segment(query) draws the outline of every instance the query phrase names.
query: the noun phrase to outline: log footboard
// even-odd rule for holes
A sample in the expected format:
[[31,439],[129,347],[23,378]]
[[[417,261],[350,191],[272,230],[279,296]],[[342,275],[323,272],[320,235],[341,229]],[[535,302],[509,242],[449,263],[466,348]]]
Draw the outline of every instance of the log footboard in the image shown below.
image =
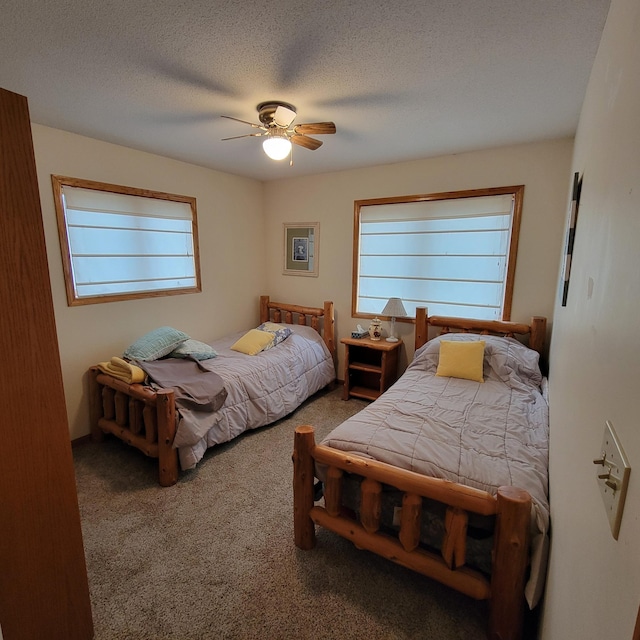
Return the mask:
[[101,372],[97,366],[89,369],[91,437],[95,441],[101,441],[106,433],[110,433],[149,456],[158,459],[159,485],[170,486],[177,482],[179,469],[178,452],[173,446],[176,429],[176,410],[173,389],[153,391],[150,387],[139,384],[129,384]]
[[[294,473],[294,533],[296,546],[307,551],[315,546],[315,524],[324,527],[352,541],[358,549],[366,549],[451,587],[473,598],[489,601],[488,635],[491,640],[517,640],[522,637],[524,606],[524,588],[529,555],[529,535],[531,499],[527,492],[513,487],[501,487],[495,497],[486,492],[445,480],[425,476],[376,461],[344,453],[315,443],[313,427],[305,425],[296,428],[293,453]],[[491,577],[465,566],[465,553],[468,512],[496,516]],[[446,504],[445,533],[440,554],[419,547],[422,497]],[[381,493],[383,483],[404,492],[398,537],[380,531]],[[363,477],[359,521],[345,514],[341,506],[343,476],[345,472]],[[327,467],[324,482],[324,507],[314,504],[315,462]]]

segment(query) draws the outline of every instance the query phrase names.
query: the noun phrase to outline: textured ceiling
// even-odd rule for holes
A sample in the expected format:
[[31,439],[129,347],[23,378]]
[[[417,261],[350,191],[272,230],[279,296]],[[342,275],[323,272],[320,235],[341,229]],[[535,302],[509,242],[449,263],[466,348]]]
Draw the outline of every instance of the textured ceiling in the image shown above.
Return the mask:
[[[26,95],[34,122],[228,172],[266,180],[409,160],[490,147],[573,135],[609,5],[608,0],[334,0],[316,1],[272,0],[268,2],[232,0],[3,0],[0,17],[0,87]],[[293,166],[265,157],[258,137],[223,142],[221,138],[253,132],[250,126],[221,118],[222,114],[258,123],[256,104],[277,98],[297,107],[296,123],[334,120],[338,133],[320,137],[325,144],[314,152],[294,145]]]

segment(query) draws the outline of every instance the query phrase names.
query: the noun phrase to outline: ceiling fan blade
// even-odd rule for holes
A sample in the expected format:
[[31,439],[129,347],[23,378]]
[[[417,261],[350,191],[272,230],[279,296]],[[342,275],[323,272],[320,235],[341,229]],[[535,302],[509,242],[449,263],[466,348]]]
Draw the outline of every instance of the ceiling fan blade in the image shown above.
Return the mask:
[[299,134],[295,134],[290,137],[291,142],[298,145],[310,150],[315,150],[323,144],[322,141],[303,135]]
[[220,139],[223,141],[237,139],[247,137],[253,137],[267,135],[264,133],[251,133],[253,134],[248,134],[237,136]]
[[303,123],[295,126],[294,129],[295,133],[304,134],[320,135],[327,134],[336,134],[336,125],[332,122],[320,122],[318,123]]
[[273,122],[277,125],[281,127],[288,127],[292,123],[296,116],[296,112],[282,105],[278,105],[274,113],[273,118]]
[[261,125],[260,125],[236,118],[234,117],[222,115],[221,117],[228,119],[229,119],[242,123],[250,125],[252,127],[261,129],[266,131],[266,128]]

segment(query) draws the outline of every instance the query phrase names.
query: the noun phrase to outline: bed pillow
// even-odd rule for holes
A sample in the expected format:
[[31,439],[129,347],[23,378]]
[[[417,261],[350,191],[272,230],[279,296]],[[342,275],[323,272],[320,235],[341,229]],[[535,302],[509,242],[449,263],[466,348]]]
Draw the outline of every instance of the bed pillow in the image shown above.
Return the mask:
[[481,340],[466,342],[441,340],[440,344],[438,365],[435,376],[444,377],[452,377],[470,380],[478,382],[484,382],[483,371],[485,341]]
[[181,344],[191,337],[183,332],[171,327],[164,326],[156,329],[144,335],[138,339],[125,350],[123,357],[130,360],[151,361],[155,360],[167,355]]
[[192,358],[198,360],[205,360],[213,358],[219,354],[209,345],[200,341],[196,340],[190,338],[181,344],[175,349],[169,353],[169,357],[178,358]]
[[444,340],[449,341],[469,342],[481,340],[485,341],[484,358],[484,379],[498,379],[510,386],[520,388],[524,385],[529,386],[539,387],[542,382],[542,376],[539,366],[539,354],[514,338],[467,333],[448,333],[435,337],[417,350],[409,367],[415,367],[434,374],[438,365],[440,342]]
[[503,338],[503,343],[493,348],[489,362],[491,368],[502,381],[513,386],[523,384],[538,387],[542,384],[542,376],[539,364],[540,354],[524,345],[514,338]]
[[255,355],[266,349],[270,348],[274,340],[274,334],[270,332],[257,329],[251,329],[232,345],[230,349],[249,355]]
[[289,327],[281,324],[270,322],[265,322],[256,328],[261,331],[265,331],[273,334],[274,338],[272,344],[265,348],[265,350],[273,347],[279,344],[291,335],[292,331]]

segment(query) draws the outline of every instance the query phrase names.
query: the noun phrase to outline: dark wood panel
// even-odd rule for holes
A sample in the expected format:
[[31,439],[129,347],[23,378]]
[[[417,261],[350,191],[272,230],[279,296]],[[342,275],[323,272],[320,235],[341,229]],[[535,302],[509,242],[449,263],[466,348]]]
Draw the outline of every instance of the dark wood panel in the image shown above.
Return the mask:
[[0,270],[0,332],[2,336],[3,360],[0,377],[4,406],[0,423],[0,562],[0,619],[4,640],[31,638],[78,640],[94,637],[82,538],[47,260],[27,100],[22,96],[0,89]]

